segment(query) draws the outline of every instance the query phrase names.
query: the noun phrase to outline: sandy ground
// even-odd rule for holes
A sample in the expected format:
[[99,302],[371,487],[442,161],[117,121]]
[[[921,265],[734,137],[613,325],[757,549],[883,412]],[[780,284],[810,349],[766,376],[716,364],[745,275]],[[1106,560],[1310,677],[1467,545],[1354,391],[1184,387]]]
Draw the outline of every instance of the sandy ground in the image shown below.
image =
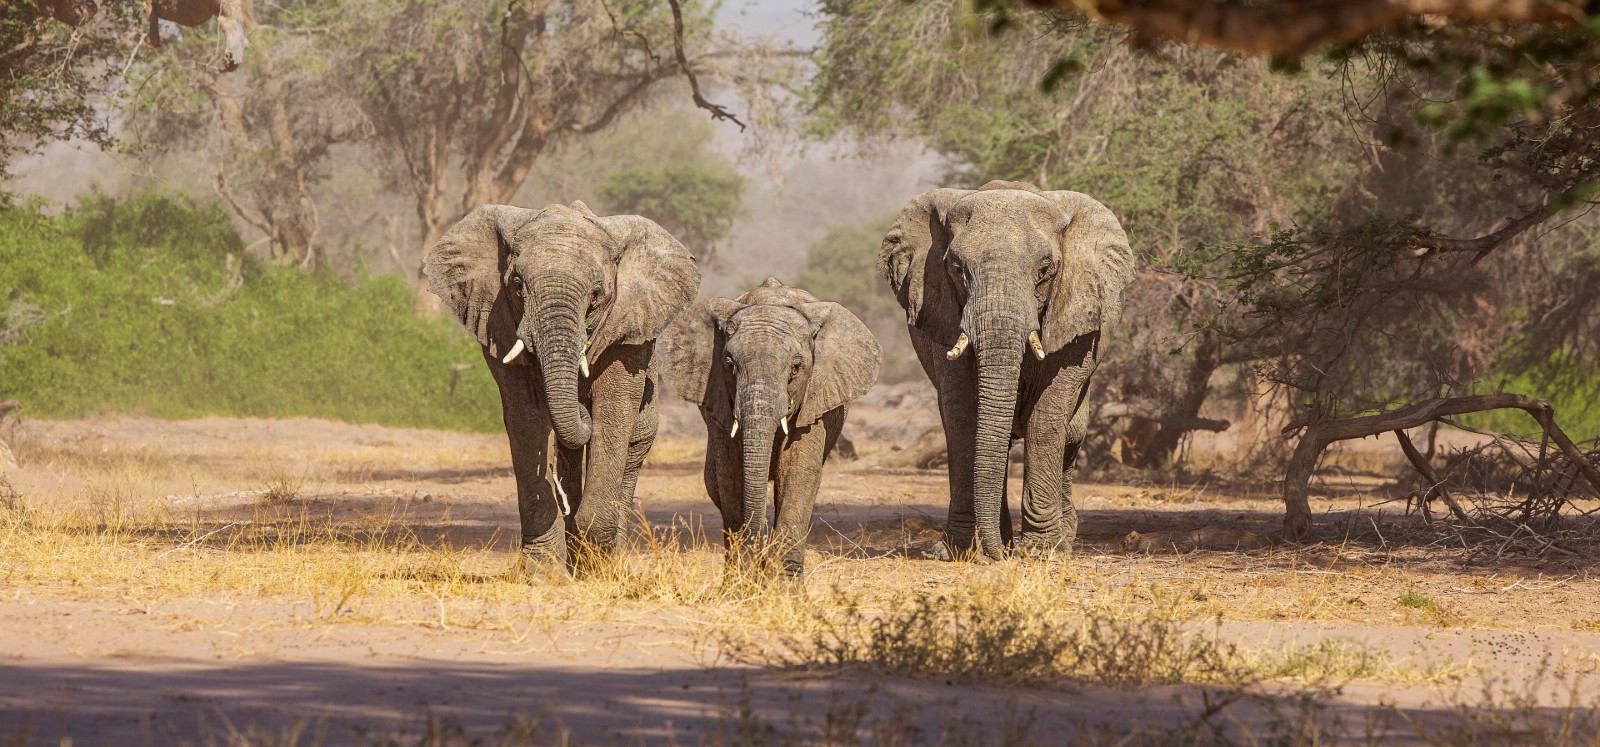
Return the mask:
[[[504,626],[459,624],[421,592],[398,607],[415,613],[376,616],[328,606],[320,593],[149,592],[138,583],[91,588],[0,556],[0,744],[116,744],[225,743],[230,735],[299,733],[304,743],[368,743],[383,735],[421,736],[448,726],[465,739],[511,731],[539,743],[768,743],[751,735],[773,724],[823,724],[833,714],[861,707],[880,732],[867,743],[1049,743],[1086,724],[1182,724],[1204,710],[1205,691],[1191,686],[1015,688],[884,676],[865,672],[800,672],[735,662],[708,636],[666,614],[542,615],[538,593],[508,604],[515,621]],[[1258,645],[1350,640],[1401,656],[1413,666],[1446,673],[1417,682],[1351,681],[1327,700],[1320,717],[1362,721],[1379,702],[1426,723],[1487,680],[1536,693],[1539,707],[1556,707],[1573,684],[1586,695],[1600,656],[1600,594],[1589,562],[1578,558],[1497,558],[1419,535],[1378,479],[1339,478],[1320,485],[1318,534],[1303,546],[1129,555],[1120,550],[1126,533],[1225,527],[1266,535],[1276,529],[1280,509],[1271,492],[1212,484],[1080,485],[1081,540],[1060,581],[1087,597],[1166,600],[1181,616],[1232,640]],[[11,436],[20,465],[10,480],[25,501],[69,503],[105,489],[106,474],[134,473],[137,489],[189,523],[185,533],[153,538],[163,564],[209,548],[200,529],[226,532],[269,513],[311,515],[357,528],[381,512],[416,538],[419,547],[476,548],[491,572],[511,565],[517,514],[503,436],[418,431],[300,419],[277,421],[212,418],[181,423],[117,417],[87,421],[26,423]],[[877,467],[893,441],[926,428],[931,410],[879,403],[852,412],[861,460],[829,464],[810,542],[808,594],[819,597],[833,584],[881,573],[930,589],[985,571],[966,565],[919,560],[916,548],[936,535],[947,501],[943,474]],[[701,537],[717,537],[719,518],[701,490],[696,417],[676,407],[639,484],[642,517],[656,527],[693,527]],[[1280,707],[1251,701],[1234,706],[1229,717],[1262,724]],[[1411,589],[1430,598],[1425,610],[1396,601]]]

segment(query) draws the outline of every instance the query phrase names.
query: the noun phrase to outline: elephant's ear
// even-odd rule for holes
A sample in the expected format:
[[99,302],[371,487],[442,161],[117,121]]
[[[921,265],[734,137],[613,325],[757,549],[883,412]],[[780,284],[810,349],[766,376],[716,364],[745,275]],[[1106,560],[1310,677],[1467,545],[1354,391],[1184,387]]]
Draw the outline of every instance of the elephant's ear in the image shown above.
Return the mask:
[[423,264],[423,273],[429,278],[429,290],[440,298],[445,308],[495,356],[503,355],[515,341],[516,331],[508,294],[503,292],[505,267],[510,248],[510,239],[517,227],[532,217],[532,210],[503,205],[483,205],[472,211],[443,234],[428,251]]
[[940,343],[953,344],[959,325],[960,307],[943,266],[945,253],[950,237],[944,218],[945,211],[971,190],[935,189],[918,196],[905,206],[883,239],[878,256],[878,272],[889,283],[906,314],[908,324],[922,330]]
[[1043,317],[1043,341],[1047,351],[1053,352],[1066,346],[1079,336],[1092,332],[1111,330],[1119,321],[1127,288],[1134,276],[1134,256],[1125,233],[1115,215],[1102,204],[1084,194],[1067,191],[1053,191],[1043,193],[1065,211],[1069,221],[1062,238],[1062,266]]
[[722,364],[728,319],[745,304],[725,298],[711,298],[698,303],[679,315],[661,336],[659,344],[662,355],[666,382],[673,393],[684,400],[702,405],[723,427],[732,427],[733,386],[726,366]]
[[882,354],[881,348],[870,330],[848,309],[834,302],[811,302],[795,306],[811,323],[813,334],[813,362],[797,417],[797,424],[806,425],[815,422],[828,412],[865,394],[877,382]]
[[591,219],[607,233],[612,242],[607,248],[616,265],[615,298],[600,327],[593,335],[590,357],[614,344],[637,344],[654,340],[693,300],[698,293],[701,277],[694,258],[684,246],[656,223],[643,217],[630,215],[604,217]]

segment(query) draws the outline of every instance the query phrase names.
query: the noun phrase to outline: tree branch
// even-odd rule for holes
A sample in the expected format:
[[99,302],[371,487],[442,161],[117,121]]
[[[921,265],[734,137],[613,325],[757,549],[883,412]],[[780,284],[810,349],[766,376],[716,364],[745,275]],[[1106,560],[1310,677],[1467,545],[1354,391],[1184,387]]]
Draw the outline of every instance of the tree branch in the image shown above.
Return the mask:
[[1356,41],[1386,29],[1433,15],[1462,23],[1528,23],[1569,26],[1584,21],[1584,4],[1567,0],[1321,0],[1314,2],[1287,0],[1250,4],[1217,0],[1030,0],[1034,5],[1081,12],[1103,21],[1131,28],[1141,44],[1162,38],[1229,51],[1298,57],[1318,48]]
[[680,0],[669,0],[674,22],[674,51],[679,68],[690,83],[693,101],[697,107],[707,110],[715,121],[730,121],[737,125],[742,133],[747,126],[735,115],[722,106],[713,103],[704,98],[700,90],[698,80],[689,63],[684,50],[684,25]]
[[1287,468],[1284,485],[1284,498],[1286,506],[1285,526],[1288,536],[1298,539],[1310,531],[1311,517],[1308,498],[1308,484],[1320,455],[1331,443],[1413,428],[1445,417],[1499,409],[1520,409],[1529,413],[1584,477],[1596,493],[1600,497],[1600,470],[1586,458],[1554,420],[1553,407],[1545,400],[1514,394],[1495,394],[1437,398],[1426,400],[1389,412],[1366,416],[1317,422],[1307,425]]
[[260,230],[269,237],[274,236],[272,226],[264,218],[255,216],[239,203],[227,186],[223,172],[220,168],[216,173],[216,190],[224,199],[235,213],[243,219]]

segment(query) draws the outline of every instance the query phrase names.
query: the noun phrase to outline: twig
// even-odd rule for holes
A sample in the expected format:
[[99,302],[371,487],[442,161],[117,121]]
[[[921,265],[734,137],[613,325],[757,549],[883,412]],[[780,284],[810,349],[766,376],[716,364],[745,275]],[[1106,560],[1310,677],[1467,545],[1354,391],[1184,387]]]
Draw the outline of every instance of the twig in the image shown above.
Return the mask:
[[186,541],[168,550],[157,555],[155,559],[159,560],[176,551],[193,546],[207,538],[220,532],[233,527],[251,523],[247,521],[235,521],[224,525],[204,534]]
[[746,125],[739,118],[724,107],[713,103],[704,98],[700,90],[698,80],[689,63],[684,48],[684,25],[680,0],[668,0],[672,11],[674,24],[674,52],[679,67],[690,84],[693,101],[697,107],[707,110],[714,120],[732,122],[738,126],[741,132],[745,131]]

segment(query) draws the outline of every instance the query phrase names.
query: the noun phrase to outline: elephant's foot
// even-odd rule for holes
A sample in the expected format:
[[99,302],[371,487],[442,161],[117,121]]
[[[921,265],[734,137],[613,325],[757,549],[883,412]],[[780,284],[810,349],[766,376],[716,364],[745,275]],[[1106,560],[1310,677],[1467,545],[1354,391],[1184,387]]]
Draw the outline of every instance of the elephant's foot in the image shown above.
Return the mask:
[[572,579],[568,566],[567,559],[543,547],[535,546],[523,546],[519,551],[512,572],[513,576],[529,582],[566,582]]
[[596,578],[619,572],[617,565],[618,554],[610,545],[587,541],[578,535],[569,535],[567,539],[569,548],[569,561],[568,566],[573,577],[578,578]]
[[933,545],[922,551],[921,556],[926,559],[946,561],[965,561],[981,564],[985,564],[1004,559],[1008,553],[1007,549],[1002,547],[997,555],[984,553],[976,541],[970,541],[964,545],[957,544],[947,535],[943,538],[936,541]]
[[1016,555],[1035,560],[1070,560],[1074,554],[1072,539],[1068,536],[1059,535],[1051,537],[1023,533],[1013,550]]

